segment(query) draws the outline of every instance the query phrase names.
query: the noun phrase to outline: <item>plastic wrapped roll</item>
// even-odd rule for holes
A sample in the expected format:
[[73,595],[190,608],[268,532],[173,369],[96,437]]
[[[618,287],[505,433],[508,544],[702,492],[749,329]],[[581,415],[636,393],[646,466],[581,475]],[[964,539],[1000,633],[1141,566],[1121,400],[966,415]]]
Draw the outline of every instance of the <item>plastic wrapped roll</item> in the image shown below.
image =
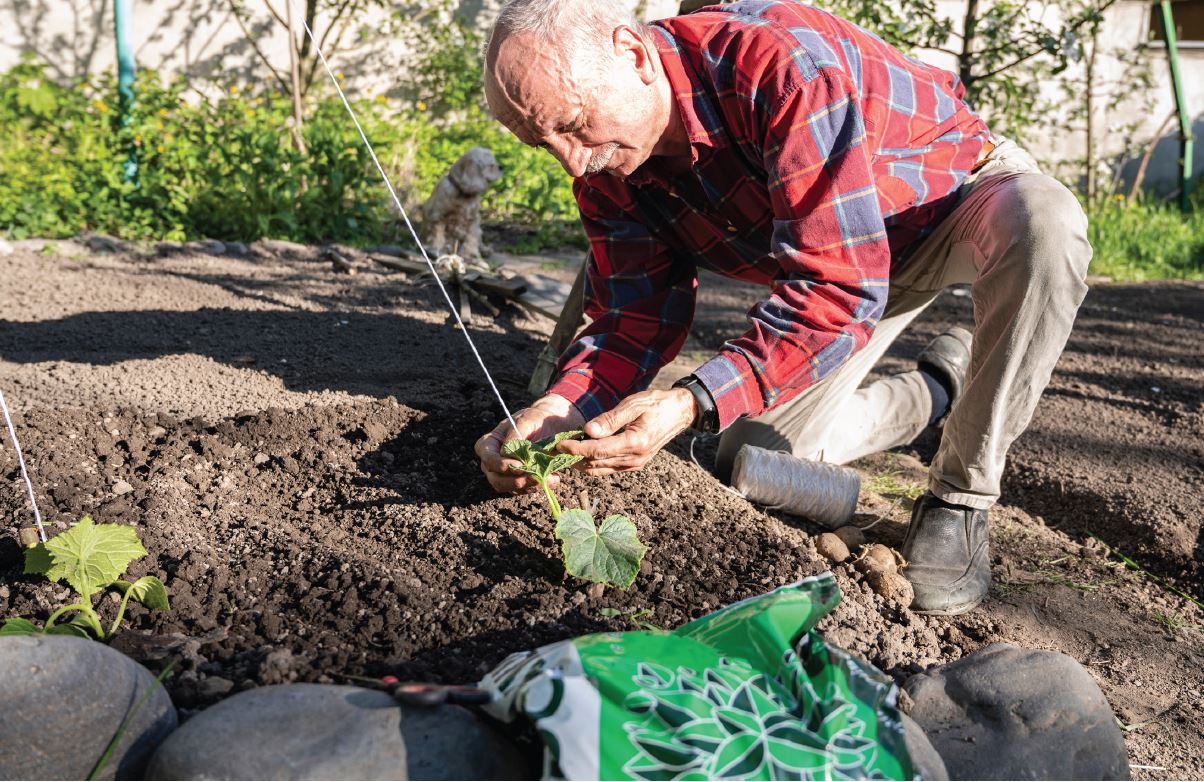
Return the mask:
[[733,486],[751,500],[810,520],[834,530],[850,521],[855,511],[860,488],[860,475],[854,470],[843,466],[799,458],[785,452],[768,450],[744,444],[736,455],[733,470]]

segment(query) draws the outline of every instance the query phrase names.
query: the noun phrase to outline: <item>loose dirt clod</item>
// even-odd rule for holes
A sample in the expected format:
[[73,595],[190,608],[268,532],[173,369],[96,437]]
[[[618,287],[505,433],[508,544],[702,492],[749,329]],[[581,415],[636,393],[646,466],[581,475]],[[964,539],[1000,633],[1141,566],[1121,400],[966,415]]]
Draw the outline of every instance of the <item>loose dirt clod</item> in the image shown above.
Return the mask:
[[854,562],[856,569],[867,577],[872,573],[897,573],[897,564],[896,557],[893,551],[885,545],[875,543],[864,546],[860,555]]
[[869,571],[866,575],[866,581],[874,592],[888,600],[895,600],[905,607],[910,605],[914,597],[914,591],[909,581],[899,573],[895,572]]
[[837,529],[834,533],[847,547],[850,552],[865,543],[865,535],[861,528],[854,525],[847,525]]
[[833,533],[825,532],[816,537],[816,549],[822,556],[835,563],[845,562],[851,554],[849,548],[842,539]]

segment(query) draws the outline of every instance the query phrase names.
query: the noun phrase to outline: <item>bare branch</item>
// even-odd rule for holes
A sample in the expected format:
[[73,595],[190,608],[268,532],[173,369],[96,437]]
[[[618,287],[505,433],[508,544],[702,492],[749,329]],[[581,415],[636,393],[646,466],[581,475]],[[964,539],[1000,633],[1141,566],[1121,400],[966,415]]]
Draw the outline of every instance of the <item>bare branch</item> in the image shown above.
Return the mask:
[[226,0],[243,33],[260,59],[283,89],[287,95],[290,91],[289,85],[266,56],[249,30],[239,11],[237,0]]

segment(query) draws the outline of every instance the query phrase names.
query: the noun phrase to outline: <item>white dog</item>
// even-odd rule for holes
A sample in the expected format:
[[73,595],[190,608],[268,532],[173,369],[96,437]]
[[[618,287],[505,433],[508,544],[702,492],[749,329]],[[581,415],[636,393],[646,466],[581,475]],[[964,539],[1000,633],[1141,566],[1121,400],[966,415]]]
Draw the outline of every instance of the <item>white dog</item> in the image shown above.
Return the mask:
[[426,244],[432,255],[455,253],[467,260],[478,259],[490,252],[481,244],[480,201],[482,193],[501,175],[501,169],[490,150],[475,146],[459,158],[439,181],[421,210]]

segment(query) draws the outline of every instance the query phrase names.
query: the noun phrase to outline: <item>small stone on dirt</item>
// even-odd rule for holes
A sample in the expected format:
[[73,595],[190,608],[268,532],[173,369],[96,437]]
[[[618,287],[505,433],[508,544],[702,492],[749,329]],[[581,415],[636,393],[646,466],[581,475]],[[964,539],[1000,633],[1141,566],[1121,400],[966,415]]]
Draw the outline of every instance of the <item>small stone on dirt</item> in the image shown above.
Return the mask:
[[835,530],[834,534],[842,540],[850,551],[851,551],[864,544],[866,539],[864,533],[861,528],[854,525],[846,525]]
[[270,457],[266,453],[259,452],[254,455],[253,460],[254,465],[261,465],[266,463],[270,461]]
[[119,480],[114,483],[112,490],[115,495],[120,496],[133,491],[133,486],[128,482],[124,480]]
[[850,552],[848,547],[842,539],[833,533],[825,532],[816,537],[816,548],[819,553],[826,558],[835,563],[841,563],[848,559]]

